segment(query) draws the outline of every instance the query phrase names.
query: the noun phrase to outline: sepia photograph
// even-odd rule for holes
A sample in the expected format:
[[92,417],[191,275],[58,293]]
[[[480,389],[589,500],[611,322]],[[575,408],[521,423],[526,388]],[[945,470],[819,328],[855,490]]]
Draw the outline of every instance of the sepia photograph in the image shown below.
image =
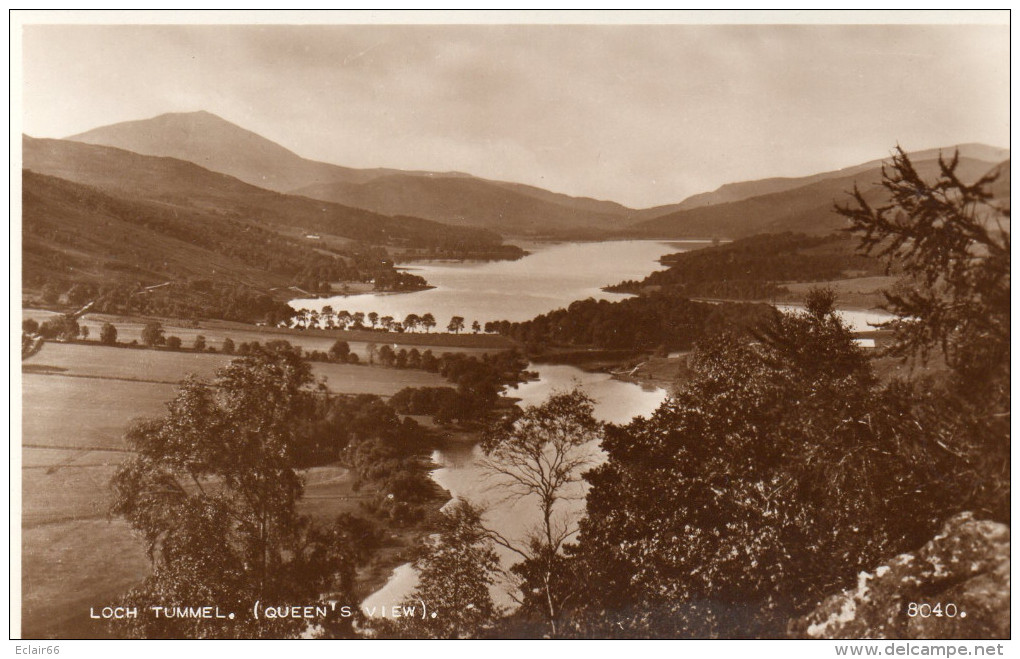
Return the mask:
[[[10,641],[15,654],[61,654],[62,643],[89,639],[120,654],[145,639],[710,640],[695,656],[738,640],[744,653],[781,640],[801,656],[878,655],[1002,656],[1010,646],[1010,11],[141,11],[27,10],[11,12],[11,242]],[[20,369],[12,356],[20,329]]]

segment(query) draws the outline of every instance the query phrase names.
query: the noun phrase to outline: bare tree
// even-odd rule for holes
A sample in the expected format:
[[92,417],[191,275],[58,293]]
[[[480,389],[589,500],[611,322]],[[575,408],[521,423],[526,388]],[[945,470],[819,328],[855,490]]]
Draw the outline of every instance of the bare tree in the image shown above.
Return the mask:
[[564,543],[579,530],[576,521],[559,509],[564,501],[583,498],[582,473],[595,464],[598,455],[594,445],[601,438],[603,425],[593,417],[594,401],[579,388],[568,392],[555,393],[539,406],[532,406],[499,422],[488,430],[481,446],[487,457],[483,464],[509,498],[537,507],[542,522],[524,538],[510,539],[495,531],[488,531],[495,541],[519,555],[524,561],[513,569],[521,585],[519,603],[543,616],[552,636],[557,636],[557,623],[566,604],[574,592],[567,574],[569,563],[560,553]]

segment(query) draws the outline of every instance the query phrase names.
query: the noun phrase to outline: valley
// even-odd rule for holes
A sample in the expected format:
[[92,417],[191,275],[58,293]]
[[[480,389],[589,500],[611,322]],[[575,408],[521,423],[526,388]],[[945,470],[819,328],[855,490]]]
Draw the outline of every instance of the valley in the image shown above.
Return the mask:
[[[111,478],[137,453],[131,434],[138,420],[168,414],[168,403],[192,376],[211,382],[240,357],[305,359],[324,405],[335,405],[302,430],[322,434],[295,471],[305,484],[297,512],[324,526],[345,515],[367,525],[366,548],[349,585],[363,606],[395,604],[413,594],[417,578],[410,566],[452,496],[484,503],[483,521],[503,535],[522,536],[537,519],[497,496],[483,473],[488,460],[481,447],[488,424],[575,387],[592,397],[596,419],[619,431],[658,419],[664,402],[698,375],[692,356],[721,337],[747,344],[761,326],[797,325],[786,313],[825,286],[851,338],[871,346],[857,354],[884,384],[919,374],[943,379],[950,369],[942,362],[917,370],[876,354],[893,343],[891,331],[871,332],[862,312],[875,312],[904,272],[860,251],[834,207],[856,184],[873,205],[884,204],[880,161],[797,179],[769,179],[732,184],[670,205],[644,209],[455,173],[349,168],[312,161],[209,113],[199,112],[104,127],[63,140],[23,137],[23,318],[28,335],[52,329],[21,364],[22,632],[28,638],[116,636],[82,616],[87,607],[112,602],[145,579],[153,567],[137,532],[112,512]],[[1009,200],[1009,152],[964,144],[958,172],[969,182],[997,168],[995,201]],[[585,516],[585,497],[577,492],[560,512],[574,525]],[[938,175],[937,153],[921,152],[915,164],[923,177]],[[612,452],[592,443],[584,453],[593,468],[610,460]],[[503,545],[495,550],[501,568],[510,569],[520,557]],[[501,590],[495,601],[514,610],[513,599]],[[150,339],[154,324],[162,331],[161,342]]]

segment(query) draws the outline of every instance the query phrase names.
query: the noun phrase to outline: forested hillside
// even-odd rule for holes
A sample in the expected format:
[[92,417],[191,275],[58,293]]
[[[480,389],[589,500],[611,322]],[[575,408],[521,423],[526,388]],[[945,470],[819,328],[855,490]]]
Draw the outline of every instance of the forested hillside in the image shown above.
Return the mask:
[[847,234],[831,234],[827,236],[812,236],[787,232],[782,234],[762,234],[710,247],[667,255],[660,260],[669,268],[652,273],[642,281],[626,281],[606,289],[611,291],[637,294],[658,291],[669,291],[683,296],[738,299],[766,299],[788,293],[782,284],[793,282],[813,282],[885,274],[885,266],[877,260],[857,252],[855,241]]

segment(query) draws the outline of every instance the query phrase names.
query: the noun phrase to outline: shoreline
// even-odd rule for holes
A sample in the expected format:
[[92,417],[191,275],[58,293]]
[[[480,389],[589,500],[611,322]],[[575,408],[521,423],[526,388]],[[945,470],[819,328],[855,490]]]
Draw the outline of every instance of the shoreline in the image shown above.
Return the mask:
[[[435,491],[428,501],[428,512],[420,522],[404,529],[393,529],[378,521],[380,531],[388,534],[390,539],[398,541],[395,546],[382,545],[363,567],[358,568],[353,591],[354,596],[360,609],[365,601],[381,590],[389,583],[397,569],[403,565],[413,563],[415,553],[424,539],[435,532],[434,518],[453,498],[451,494],[436,483],[430,476]],[[429,473],[441,465],[435,464],[428,456]]]
[[[691,301],[711,303],[734,303],[767,304],[774,306],[782,306],[804,308],[804,298],[793,297],[786,299],[735,299],[719,298],[691,297]],[[838,304],[837,311],[884,314],[889,312],[883,309],[876,307],[866,307],[861,305],[845,304]]]
[[[340,297],[344,298],[365,295],[374,295],[379,296],[398,295],[415,293],[434,289],[438,287],[432,285],[400,290],[370,290],[355,292],[332,292],[329,294],[320,294],[312,296],[299,296],[287,299],[286,304],[293,306],[291,303],[298,300],[313,300],[330,299]],[[405,272],[408,268],[399,268],[397,269]]]

